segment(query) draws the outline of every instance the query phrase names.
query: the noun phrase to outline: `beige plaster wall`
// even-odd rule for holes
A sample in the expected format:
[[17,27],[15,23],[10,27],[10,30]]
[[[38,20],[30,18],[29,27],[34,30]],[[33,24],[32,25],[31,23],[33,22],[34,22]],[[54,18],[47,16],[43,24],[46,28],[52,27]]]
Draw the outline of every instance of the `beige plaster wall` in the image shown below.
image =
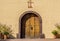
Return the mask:
[[48,38],[54,38],[54,37],[51,32],[53,30],[56,28],[55,25],[56,23],[60,24],[60,0],[33,0],[31,1],[35,3],[33,3],[33,8],[28,8],[28,6],[27,1],[29,0],[0,0],[0,23],[5,24],[9,26],[11,25],[12,27],[11,28],[13,31],[13,36],[17,37],[16,36],[16,34],[17,34],[19,30],[18,31],[19,27],[19,19],[20,15],[24,13],[26,11],[31,11],[29,10],[35,11],[40,14],[40,16],[42,17],[42,21],[43,23],[42,24],[43,28],[42,26],[43,30],[42,28],[44,35],[45,33],[45,37]]

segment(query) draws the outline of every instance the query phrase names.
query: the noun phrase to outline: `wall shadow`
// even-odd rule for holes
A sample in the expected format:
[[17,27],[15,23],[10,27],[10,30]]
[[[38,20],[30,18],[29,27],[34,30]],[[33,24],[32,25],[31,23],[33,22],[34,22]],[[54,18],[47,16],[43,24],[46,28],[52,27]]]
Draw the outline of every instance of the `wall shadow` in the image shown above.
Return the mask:
[[10,34],[8,38],[9,39],[17,39],[12,35]]

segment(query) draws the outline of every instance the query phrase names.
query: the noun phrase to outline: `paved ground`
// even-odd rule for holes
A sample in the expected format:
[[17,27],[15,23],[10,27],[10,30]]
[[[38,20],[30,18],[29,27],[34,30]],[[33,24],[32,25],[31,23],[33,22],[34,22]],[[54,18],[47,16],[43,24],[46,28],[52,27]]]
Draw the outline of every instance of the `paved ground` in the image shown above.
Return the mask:
[[0,40],[1,41],[60,41],[60,39],[8,39],[6,40]]

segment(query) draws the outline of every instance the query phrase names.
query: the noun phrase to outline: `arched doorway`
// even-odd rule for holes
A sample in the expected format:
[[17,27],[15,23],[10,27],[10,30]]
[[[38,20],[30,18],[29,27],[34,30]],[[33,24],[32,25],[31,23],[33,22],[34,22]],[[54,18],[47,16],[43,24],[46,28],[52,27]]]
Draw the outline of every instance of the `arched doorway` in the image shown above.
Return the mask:
[[42,34],[42,21],[41,16],[37,13],[33,11],[27,11],[23,13],[20,18],[19,21],[20,25],[19,23],[20,31],[20,38],[40,38],[40,34]]

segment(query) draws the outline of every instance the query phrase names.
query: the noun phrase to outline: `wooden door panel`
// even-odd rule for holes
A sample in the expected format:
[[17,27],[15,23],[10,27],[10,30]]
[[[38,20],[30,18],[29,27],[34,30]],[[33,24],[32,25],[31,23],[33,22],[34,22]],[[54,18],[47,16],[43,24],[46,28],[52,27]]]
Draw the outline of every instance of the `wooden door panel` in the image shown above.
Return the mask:
[[30,20],[29,18],[27,21],[26,19],[25,30],[25,36],[27,39],[30,35],[30,27],[29,29],[30,22],[29,24]]
[[31,16],[27,21],[26,19],[25,30],[25,37],[28,38],[32,38],[39,37],[40,33],[40,28],[39,21],[38,17],[35,17],[35,15],[31,15]]
[[34,18],[32,14],[32,17],[30,19],[30,26],[31,24],[30,29],[30,34],[31,32],[30,37],[33,38],[34,36]]
[[40,35],[40,26],[38,17],[34,17],[35,19],[34,23],[35,21],[35,37],[39,37]]

